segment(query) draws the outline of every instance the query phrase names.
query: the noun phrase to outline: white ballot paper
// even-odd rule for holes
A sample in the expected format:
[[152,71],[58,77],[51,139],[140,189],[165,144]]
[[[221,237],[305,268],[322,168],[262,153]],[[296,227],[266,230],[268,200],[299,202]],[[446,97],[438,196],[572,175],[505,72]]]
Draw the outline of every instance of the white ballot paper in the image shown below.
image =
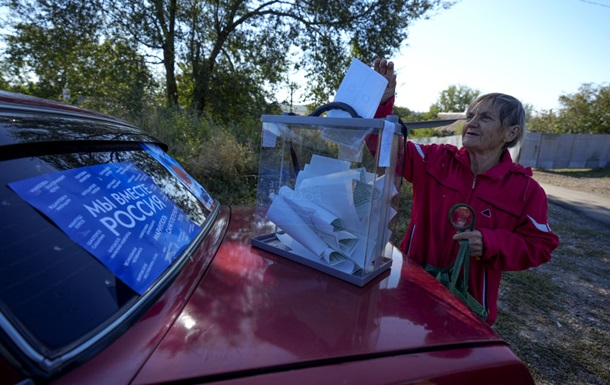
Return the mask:
[[[266,216],[284,232],[277,232],[277,238],[295,253],[303,257],[325,264],[343,272],[351,274],[359,270],[370,268],[373,260],[380,255],[391,233],[387,228],[388,221],[396,214],[391,208],[383,212],[384,203],[388,207],[390,202],[383,202],[384,197],[389,198],[399,193],[393,185],[386,186],[384,176],[379,177],[362,169],[349,169],[351,163],[318,155],[313,155],[310,163],[299,173],[294,190],[286,186],[281,187],[277,195],[270,196],[272,202]],[[387,194],[383,194],[383,188],[391,189]]]
[[[386,88],[388,83],[386,78],[364,63],[357,59],[354,59],[351,64],[337,91],[334,100],[336,102],[342,102],[351,106],[358,114],[361,118],[373,118]],[[331,110],[328,115],[335,117],[350,117],[349,113],[343,113],[339,110]]]
[[[358,59],[354,59],[351,64],[336,93],[334,101],[345,103],[352,107],[361,118],[373,118],[376,112],[388,83],[386,78]],[[345,129],[328,127],[323,129],[322,134],[323,138],[338,144],[342,158],[354,161],[359,161],[362,151],[365,137],[372,131],[363,129]],[[328,117],[352,117],[349,113],[342,110],[329,110]]]

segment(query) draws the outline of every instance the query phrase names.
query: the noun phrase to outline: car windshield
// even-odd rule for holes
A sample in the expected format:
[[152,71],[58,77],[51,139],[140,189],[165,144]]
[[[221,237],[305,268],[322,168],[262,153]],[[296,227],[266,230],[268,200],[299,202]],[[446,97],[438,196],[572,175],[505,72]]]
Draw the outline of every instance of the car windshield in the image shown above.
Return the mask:
[[141,298],[151,295],[174,267],[186,258],[184,250],[198,242],[215,213],[216,203],[199,184],[193,181],[177,163],[156,146],[137,143],[116,146],[109,142],[92,150],[63,152],[55,150],[48,154],[39,154],[0,161],[0,176],[2,184],[0,191],[0,226],[2,237],[0,244],[0,323],[6,335],[48,358],[58,357],[100,333],[140,302]]

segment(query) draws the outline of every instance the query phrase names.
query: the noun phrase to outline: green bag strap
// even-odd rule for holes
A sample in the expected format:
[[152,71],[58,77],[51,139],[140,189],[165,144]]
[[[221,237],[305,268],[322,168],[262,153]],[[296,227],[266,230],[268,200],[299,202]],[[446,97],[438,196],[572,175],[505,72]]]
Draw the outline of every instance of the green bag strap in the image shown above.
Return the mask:
[[[470,259],[469,242],[463,239],[460,243],[460,249],[456,258],[456,261],[453,265],[452,278],[450,283],[453,287],[452,293],[453,292],[476,314],[485,321],[488,315],[488,313],[484,307],[468,292],[469,282]],[[461,280],[459,274],[460,270],[462,270]],[[463,265],[463,269],[461,269],[462,265]]]
[[[469,244],[468,240],[460,240],[460,246],[455,261],[451,264],[443,268],[436,267],[428,264],[424,265],[424,269],[431,274],[471,309],[476,314],[485,321],[488,315],[486,310],[468,291],[469,284],[470,256]],[[450,209],[449,214],[449,219],[452,225],[459,231],[464,231],[468,229],[474,230],[475,213],[470,206],[463,204],[457,204]],[[469,210],[472,217],[471,221],[466,225],[456,225],[453,221],[453,215],[456,210]],[[460,271],[462,274],[460,278]]]
[[[460,247],[454,263],[453,269],[450,282],[456,287],[458,287],[463,294],[465,295],[467,291],[468,287],[469,267],[470,261],[469,255],[470,253],[469,248],[469,244],[468,240],[460,240]],[[463,284],[458,286],[460,277],[458,277],[463,265]]]

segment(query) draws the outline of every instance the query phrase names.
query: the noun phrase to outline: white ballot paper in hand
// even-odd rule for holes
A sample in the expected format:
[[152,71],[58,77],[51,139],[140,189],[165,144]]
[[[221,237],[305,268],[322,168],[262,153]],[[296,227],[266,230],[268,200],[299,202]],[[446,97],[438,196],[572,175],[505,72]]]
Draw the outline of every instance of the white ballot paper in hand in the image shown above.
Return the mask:
[[[354,59],[351,64],[335,96],[334,101],[345,103],[352,107],[361,118],[374,118],[375,114],[388,83],[386,78],[358,59]],[[323,128],[322,138],[335,142],[339,145],[341,157],[348,160],[356,161],[360,160],[365,137],[369,134],[371,130],[357,129]],[[329,117],[351,118],[350,113],[336,109],[328,112]]]
[[[388,83],[386,78],[364,63],[354,58],[335,96],[334,101],[348,104],[363,118],[373,118],[386,88]],[[349,113],[338,110],[330,110],[328,116],[336,117],[350,117]]]

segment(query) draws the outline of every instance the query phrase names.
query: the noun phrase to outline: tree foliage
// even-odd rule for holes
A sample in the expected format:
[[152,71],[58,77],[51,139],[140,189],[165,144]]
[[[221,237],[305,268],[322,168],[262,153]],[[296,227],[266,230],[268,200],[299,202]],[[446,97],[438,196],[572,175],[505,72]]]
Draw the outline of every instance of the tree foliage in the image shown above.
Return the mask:
[[[228,116],[237,117],[260,112],[267,101],[274,100],[273,89],[285,81],[287,72],[302,70],[308,75],[307,92],[318,102],[325,102],[337,88],[353,56],[369,63],[374,57],[390,57],[407,37],[407,28],[413,20],[428,16],[431,12],[451,5],[451,1],[435,0],[300,0],[294,1],[272,0],[265,2],[254,0],[153,0],[142,2],[127,0],[0,0],[0,4],[9,7],[9,25],[14,33],[4,37],[7,47],[7,59],[11,62],[13,82],[25,84],[42,96],[56,97],[67,84],[74,95],[92,91],[87,83],[95,83],[95,72],[92,68],[113,61],[101,56],[111,54],[100,46],[108,40],[134,51],[119,56],[140,63],[146,57],[149,73],[157,69],[162,73],[166,103],[171,106],[193,107],[201,113],[206,112],[219,119]],[[135,77],[145,76],[139,64],[128,73]]]
[[436,113],[443,112],[464,112],[470,103],[480,94],[480,90],[472,89],[464,85],[450,85],[447,89],[442,91],[436,103],[430,108],[436,110]]
[[560,129],[557,124],[557,115],[554,111],[550,110],[543,110],[534,116],[527,122],[526,127],[528,131],[543,133],[559,133]]
[[561,106],[557,112],[553,111],[543,111],[529,121],[529,129],[533,131],[547,133],[575,133],[598,134],[610,134],[610,85],[594,85],[590,83],[584,83],[579,89],[577,93],[562,95],[558,98]]
[[415,121],[419,120],[419,113],[413,111],[408,108],[404,107],[394,106],[393,109],[393,113],[399,116],[402,121],[405,122],[411,121]]
[[610,85],[593,86],[590,82],[582,85],[577,93],[559,96],[559,101],[562,106],[559,112],[559,128],[561,132],[576,133],[606,134],[610,133]]
[[74,103],[78,102],[107,112],[133,114],[138,113],[151,84],[151,75],[142,56],[138,54],[136,45],[118,35],[102,35],[99,27],[103,22],[103,15],[98,7],[81,1],[73,0],[39,1],[29,0],[13,0],[4,2],[13,11],[11,15],[17,15],[10,24],[13,32],[5,37],[7,77],[12,89],[46,98],[61,99]]
[[[115,25],[153,52],[160,52],[159,58],[165,69],[168,103],[174,104],[181,100],[193,106],[200,112],[207,111],[222,116],[218,111],[224,111],[228,103],[258,106],[261,100],[274,99],[267,90],[282,83],[288,71],[303,69],[307,74],[309,95],[318,103],[325,102],[337,87],[352,56],[368,61],[377,56],[389,56],[407,36],[406,31],[410,21],[418,18],[437,8],[450,6],[449,2],[438,0],[348,0],[302,0],[291,2],[274,0],[266,2],[243,0],[221,2],[209,0],[183,1],[175,0],[153,1],[144,7],[129,0],[106,0]],[[301,51],[296,62],[291,62],[291,49]],[[176,61],[182,72],[174,75]],[[244,100],[244,96],[251,96],[251,100]]]
[[1,73],[0,74],[0,90],[6,90],[10,89],[10,85],[9,85],[8,81],[5,80]]

